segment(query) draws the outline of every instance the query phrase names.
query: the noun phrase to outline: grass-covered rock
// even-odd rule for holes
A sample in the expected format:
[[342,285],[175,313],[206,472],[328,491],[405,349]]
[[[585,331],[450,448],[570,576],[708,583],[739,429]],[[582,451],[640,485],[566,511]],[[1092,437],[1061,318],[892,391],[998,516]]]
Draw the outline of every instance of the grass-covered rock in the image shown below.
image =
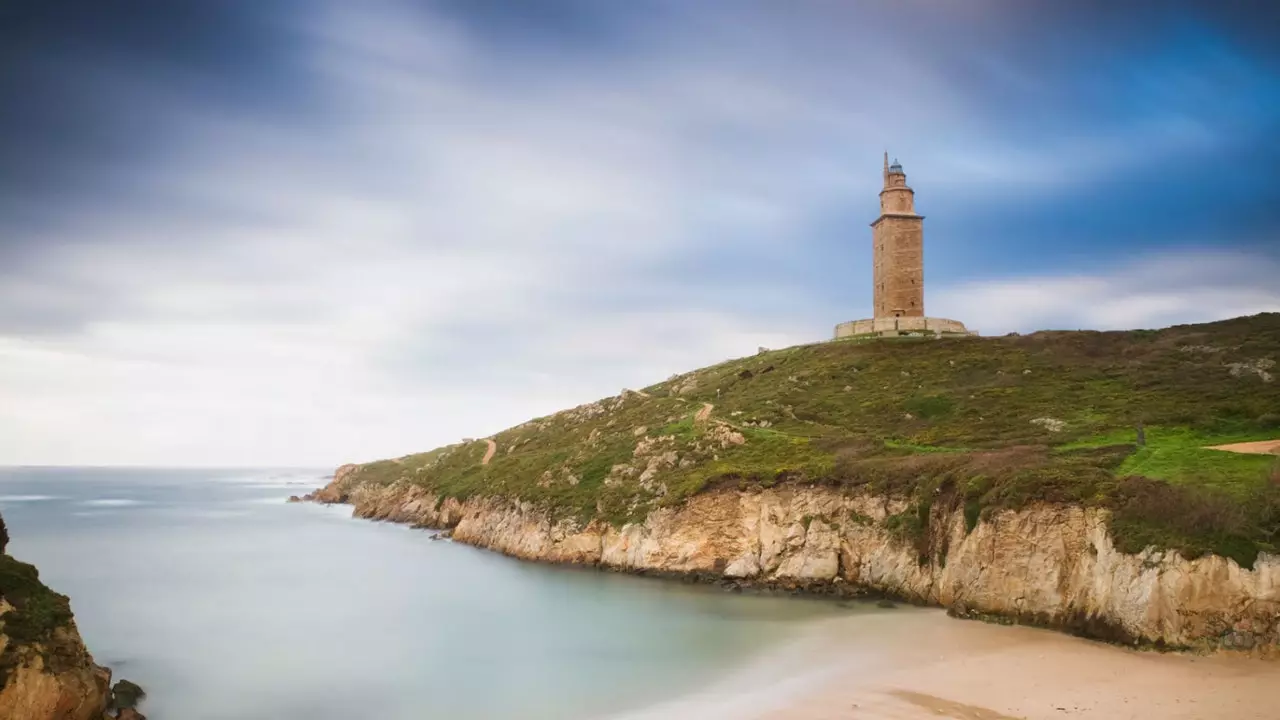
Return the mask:
[[[0,689],[4,686],[8,674],[24,660],[25,653],[36,652],[42,654],[47,667],[56,667],[65,655],[63,645],[67,644],[66,630],[71,623],[72,617],[68,598],[51,590],[40,581],[37,569],[32,565],[21,562],[4,553],[8,538],[2,517],[0,519],[0,634],[6,638],[0,657]],[[77,658],[79,652],[71,652]]]
[[445,497],[496,495],[538,503],[555,516],[623,523],[700,492],[723,487],[749,489],[788,483],[808,483],[908,497],[912,509],[889,520],[893,531],[927,546],[928,513],[940,503],[963,510],[971,528],[995,510],[1043,502],[1106,507],[1113,512],[1112,533],[1121,548],[1135,552],[1151,544],[1194,556],[1212,551],[1251,567],[1258,552],[1280,548],[1280,473],[1275,455],[1247,455],[1207,449],[1210,445],[1280,437],[1280,314],[1272,313],[1208,324],[1122,332],[1051,332],[983,338],[845,340],[795,347],[733,360],[510,428],[493,436],[498,453],[484,465],[486,443],[471,442],[362,466],[350,477],[354,483],[412,482]]
[[4,553],[8,538],[4,523],[0,518],[0,718],[55,718],[62,720],[97,720],[104,717],[110,671],[95,664],[78,634],[67,598],[44,585],[35,567],[19,561]]

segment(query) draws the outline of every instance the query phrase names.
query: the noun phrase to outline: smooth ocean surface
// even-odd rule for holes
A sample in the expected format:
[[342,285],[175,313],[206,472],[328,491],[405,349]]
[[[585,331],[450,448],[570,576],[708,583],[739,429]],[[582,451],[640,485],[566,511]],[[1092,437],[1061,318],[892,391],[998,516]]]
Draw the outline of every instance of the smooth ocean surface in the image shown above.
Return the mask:
[[734,676],[751,685],[731,692],[743,703],[772,684],[786,685],[785,674],[757,667],[834,619],[876,611],[866,604],[733,594],[710,588],[601,572],[528,564],[451,542],[432,540],[429,532],[350,518],[350,507],[284,503],[285,498],[324,484],[325,471],[0,468],[0,509],[12,535],[10,554],[37,565],[46,584],[70,596],[80,630],[98,662],[143,685],[150,694],[143,711],[153,720],[514,718],[572,720],[576,718],[672,715],[662,708],[689,707],[688,694],[732,685]]

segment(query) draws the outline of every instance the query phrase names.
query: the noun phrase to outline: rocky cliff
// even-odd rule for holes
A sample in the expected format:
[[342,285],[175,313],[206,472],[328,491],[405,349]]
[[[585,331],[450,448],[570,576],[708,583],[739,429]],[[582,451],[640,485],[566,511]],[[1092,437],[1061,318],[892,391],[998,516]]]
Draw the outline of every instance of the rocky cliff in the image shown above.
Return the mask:
[[907,500],[809,486],[745,490],[716,490],[694,496],[679,506],[655,510],[645,520],[616,527],[601,521],[555,520],[529,503],[491,497],[443,498],[407,481],[384,485],[359,483],[355,466],[344,466],[314,500],[351,503],[359,517],[451,529],[453,539],[530,560],[590,565],[641,573],[679,574],[785,587],[876,591],[920,603],[938,605],[964,616],[987,615],[1053,627],[1107,640],[1175,647],[1254,649],[1271,654],[1280,646],[1280,557],[1263,553],[1250,570],[1215,554],[1190,560],[1170,551],[1120,552],[1109,536],[1107,510],[1043,504],[997,513],[972,525],[961,510],[937,510],[928,517],[928,541],[923,545],[892,522],[910,507]]
[[0,518],[0,718],[15,720],[98,720],[104,716],[110,700],[110,671],[95,664],[79,635],[66,598],[50,590],[40,582],[36,568],[4,553],[8,538]]
[[1180,646],[1273,648],[1280,644],[1280,458],[1220,449],[1280,437],[1280,384],[1271,370],[1280,360],[1280,314],[1271,313],[1207,324],[1122,332],[1050,332],[995,338],[847,340],[759,352],[522,423],[481,440],[466,440],[425,452],[340,469],[319,500],[352,502],[358,515],[449,528],[457,539],[521,557],[646,572],[708,575],[732,582],[872,590],[947,607],[957,614],[1015,618],[1116,640]]

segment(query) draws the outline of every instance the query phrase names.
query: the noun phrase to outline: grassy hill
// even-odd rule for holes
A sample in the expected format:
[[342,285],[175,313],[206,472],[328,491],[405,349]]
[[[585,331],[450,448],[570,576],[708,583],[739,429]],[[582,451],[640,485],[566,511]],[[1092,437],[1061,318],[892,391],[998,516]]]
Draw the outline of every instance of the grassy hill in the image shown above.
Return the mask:
[[1120,547],[1133,552],[1152,544],[1192,556],[1215,551],[1250,567],[1259,551],[1280,548],[1280,470],[1275,457],[1205,449],[1213,444],[1280,438],[1280,314],[1270,313],[1207,324],[1121,332],[1050,332],[990,338],[845,340],[765,352],[681,375],[643,389],[530,421],[492,436],[498,450],[490,463],[482,464],[487,444],[476,441],[362,466],[357,480],[387,484],[404,478],[447,496],[502,495],[541,503],[556,515],[621,523],[641,518],[653,509],[717,487],[751,488],[798,482],[881,492],[914,499],[912,510],[889,519],[890,527],[926,546],[930,512],[940,505],[963,509],[971,527],[992,511],[1042,501],[1107,507],[1113,511],[1113,535]]

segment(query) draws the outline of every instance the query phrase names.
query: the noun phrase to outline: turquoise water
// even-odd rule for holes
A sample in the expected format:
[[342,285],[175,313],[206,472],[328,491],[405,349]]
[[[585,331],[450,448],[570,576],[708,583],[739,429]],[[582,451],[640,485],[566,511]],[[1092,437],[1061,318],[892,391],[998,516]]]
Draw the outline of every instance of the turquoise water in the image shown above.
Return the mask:
[[872,611],[863,605],[769,596],[736,595],[707,587],[526,563],[446,541],[407,527],[352,519],[349,508],[284,503],[285,498],[324,484],[322,471],[252,471],[0,468],[0,508],[13,538],[9,553],[38,566],[46,583],[71,597],[79,626],[97,661],[142,684],[151,694],[144,710],[153,720],[515,718],[566,720],[627,715],[718,683],[830,619]]

